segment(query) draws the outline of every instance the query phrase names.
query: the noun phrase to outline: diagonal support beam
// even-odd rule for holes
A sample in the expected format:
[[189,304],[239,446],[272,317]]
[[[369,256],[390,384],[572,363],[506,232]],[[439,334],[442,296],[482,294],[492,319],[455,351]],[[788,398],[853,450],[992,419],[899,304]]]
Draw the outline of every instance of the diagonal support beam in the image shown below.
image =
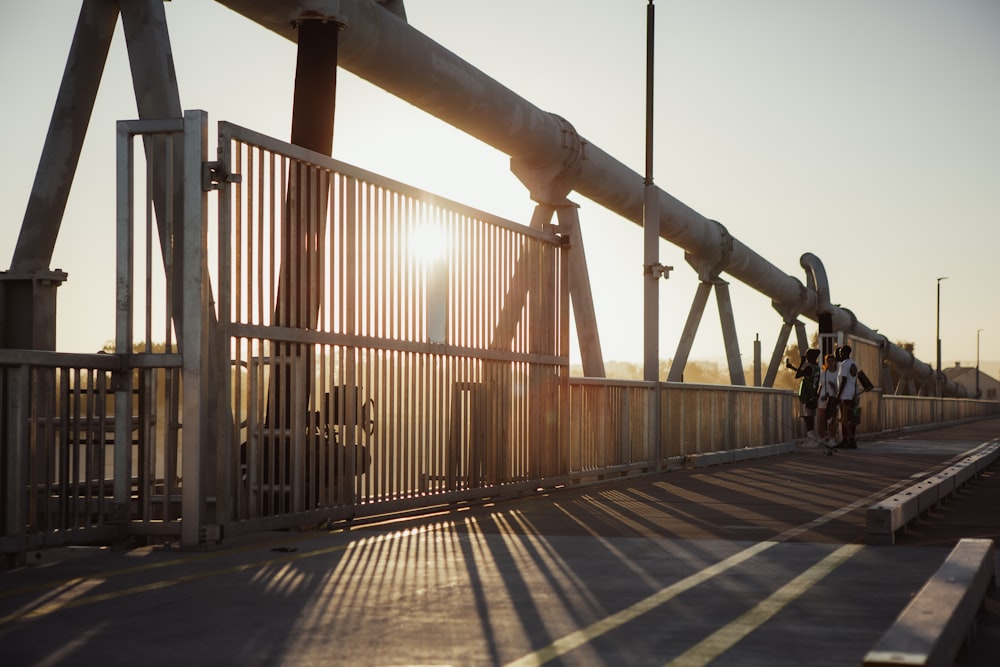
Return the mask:
[[50,263],[96,98],[119,15],[118,2],[114,0],[90,0],[83,3],[30,196],[11,264],[12,273],[26,273],[46,270]]
[[[550,223],[553,213],[558,216],[560,234],[570,237],[569,262],[569,288],[583,364],[584,375],[588,377],[606,377],[583,242],[576,205],[566,201],[566,205],[557,206],[543,203],[536,204],[530,224],[531,228],[542,229]],[[513,337],[525,307],[529,283],[528,268],[534,263],[530,253],[526,253],[518,261],[493,334],[492,346],[498,349],[506,349]]]
[[569,290],[574,316],[584,375],[588,377],[604,378],[606,376],[589,275],[582,233],[579,223],[578,206],[574,204],[557,207],[556,212],[559,224],[559,232],[570,239],[568,263],[569,275]]
[[697,290],[668,375],[668,382],[681,382],[684,370],[710,293],[714,286],[726,351],[731,384],[743,387],[746,382],[742,364],[731,298],[728,283],[720,280],[711,281],[703,281],[699,283]]
[[679,382],[683,381],[683,375],[698,328],[712,288],[712,284],[708,282],[700,282],[698,286],[673,360],[668,377],[668,382]]
[[787,342],[791,332],[793,323],[784,321],[774,347],[764,380],[763,387],[773,387],[776,376],[781,363],[781,357],[784,356],[784,351],[787,346]]
[[735,386],[742,386],[746,384],[745,376],[741,361],[741,357],[732,304],[728,283],[721,281],[715,283],[715,289],[730,375],[731,384]]

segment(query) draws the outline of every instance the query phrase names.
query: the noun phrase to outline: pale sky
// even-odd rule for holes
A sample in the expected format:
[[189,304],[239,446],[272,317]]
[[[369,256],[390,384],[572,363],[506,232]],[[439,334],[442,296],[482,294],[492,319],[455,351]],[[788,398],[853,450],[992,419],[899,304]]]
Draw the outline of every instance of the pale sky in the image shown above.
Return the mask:
[[[1000,310],[997,296],[1000,241],[1000,3],[993,0],[753,0],[662,0],[656,3],[655,183],[703,215],[721,221],[735,237],[803,284],[802,252],[819,255],[831,281],[831,299],[892,340],[914,341],[918,359],[935,363],[936,278],[942,276],[941,331],[943,365],[975,362],[978,328],[982,359],[1000,359]],[[570,121],[583,137],[642,174],[644,164],[645,0],[406,0],[409,23],[531,102]],[[341,70],[333,157],[526,224],[533,205],[501,153]],[[124,43],[119,24],[52,264],[70,274],[60,293],[59,350],[93,353],[114,336],[114,121],[137,117]],[[165,5],[183,106],[288,140],[296,47],[210,0],[175,0]],[[9,266],[77,18],[80,0],[48,0],[43,4],[0,0],[0,147],[0,270]],[[642,229],[573,193],[580,213],[605,360],[642,361]],[[672,358],[697,285],[680,249],[663,241],[660,260],[676,269],[661,286],[661,358]],[[766,363],[782,323],[766,297],[732,280],[736,323],[745,364],[759,334]],[[691,358],[718,359],[725,355],[713,297],[705,313]]]

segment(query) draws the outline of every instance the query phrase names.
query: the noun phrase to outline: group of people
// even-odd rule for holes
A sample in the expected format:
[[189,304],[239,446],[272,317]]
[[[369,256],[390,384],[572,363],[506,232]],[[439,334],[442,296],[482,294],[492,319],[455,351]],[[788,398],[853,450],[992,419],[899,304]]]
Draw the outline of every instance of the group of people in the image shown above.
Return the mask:
[[[802,403],[808,438],[827,447],[856,449],[856,411],[859,393],[858,377],[859,371],[857,365],[850,357],[852,350],[849,345],[844,345],[824,357],[822,366],[819,365],[820,349],[809,349],[799,367],[794,366],[786,359],[786,365],[797,372],[795,378],[801,378],[799,398]],[[842,436],[838,442],[836,426],[839,419]]]

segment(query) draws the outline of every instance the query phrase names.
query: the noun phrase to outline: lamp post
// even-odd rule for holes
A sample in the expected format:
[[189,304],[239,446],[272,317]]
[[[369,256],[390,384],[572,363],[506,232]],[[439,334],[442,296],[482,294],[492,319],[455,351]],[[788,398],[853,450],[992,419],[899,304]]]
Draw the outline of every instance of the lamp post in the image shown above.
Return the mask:
[[976,355],[976,389],[975,398],[980,399],[980,377],[979,379],[980,371],[980,334],[983,330],[978,328],[977,332]]
[[659,438],[660,420],[659,407],[659,278],[668,278],[672,267],[662,265],[659,260],[660,226],[660,202],[659,191],[653,184],[653,91],[655,9],[653,0],[648,0],[646,19],[647,28],[646,59],[646,84],[645,171],[643,195],[644,268],[644,381],[654,382],[654,390],[648,394],[647,446],[650,453],[659,462],[665,460],[659,450]]
[[936,331],[936,393],[939,398],[942,394],[941,373],[942,375],[941,354],[940,319],[940,284],[942,280],[947,279],[947,277],[937,277],[937,308]]

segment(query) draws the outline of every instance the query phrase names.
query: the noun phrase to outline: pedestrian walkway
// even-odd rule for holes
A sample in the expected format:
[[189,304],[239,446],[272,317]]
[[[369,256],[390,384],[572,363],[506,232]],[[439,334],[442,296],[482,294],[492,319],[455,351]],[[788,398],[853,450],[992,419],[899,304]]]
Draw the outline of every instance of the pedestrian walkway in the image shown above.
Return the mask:
[[[961,537],[1000,539],[1000,471],[997,464],[891,546],[865,546],[865,508],[1000,436],[1000,420],[988,420],[905,436],[861,441],[859,448],[829,456],[810,448],[775,457],[542,493],[492,504],[452,506],[424,516],[356,526],[350,531],[271,532],[209,552],[187,553],[155,548],[98,552],[0,574],[0,654],[3,665],[471,665],[857,665]],[[1000,648],[1000,599],[989,598],[978,638],[958,664],[993,665]]]

